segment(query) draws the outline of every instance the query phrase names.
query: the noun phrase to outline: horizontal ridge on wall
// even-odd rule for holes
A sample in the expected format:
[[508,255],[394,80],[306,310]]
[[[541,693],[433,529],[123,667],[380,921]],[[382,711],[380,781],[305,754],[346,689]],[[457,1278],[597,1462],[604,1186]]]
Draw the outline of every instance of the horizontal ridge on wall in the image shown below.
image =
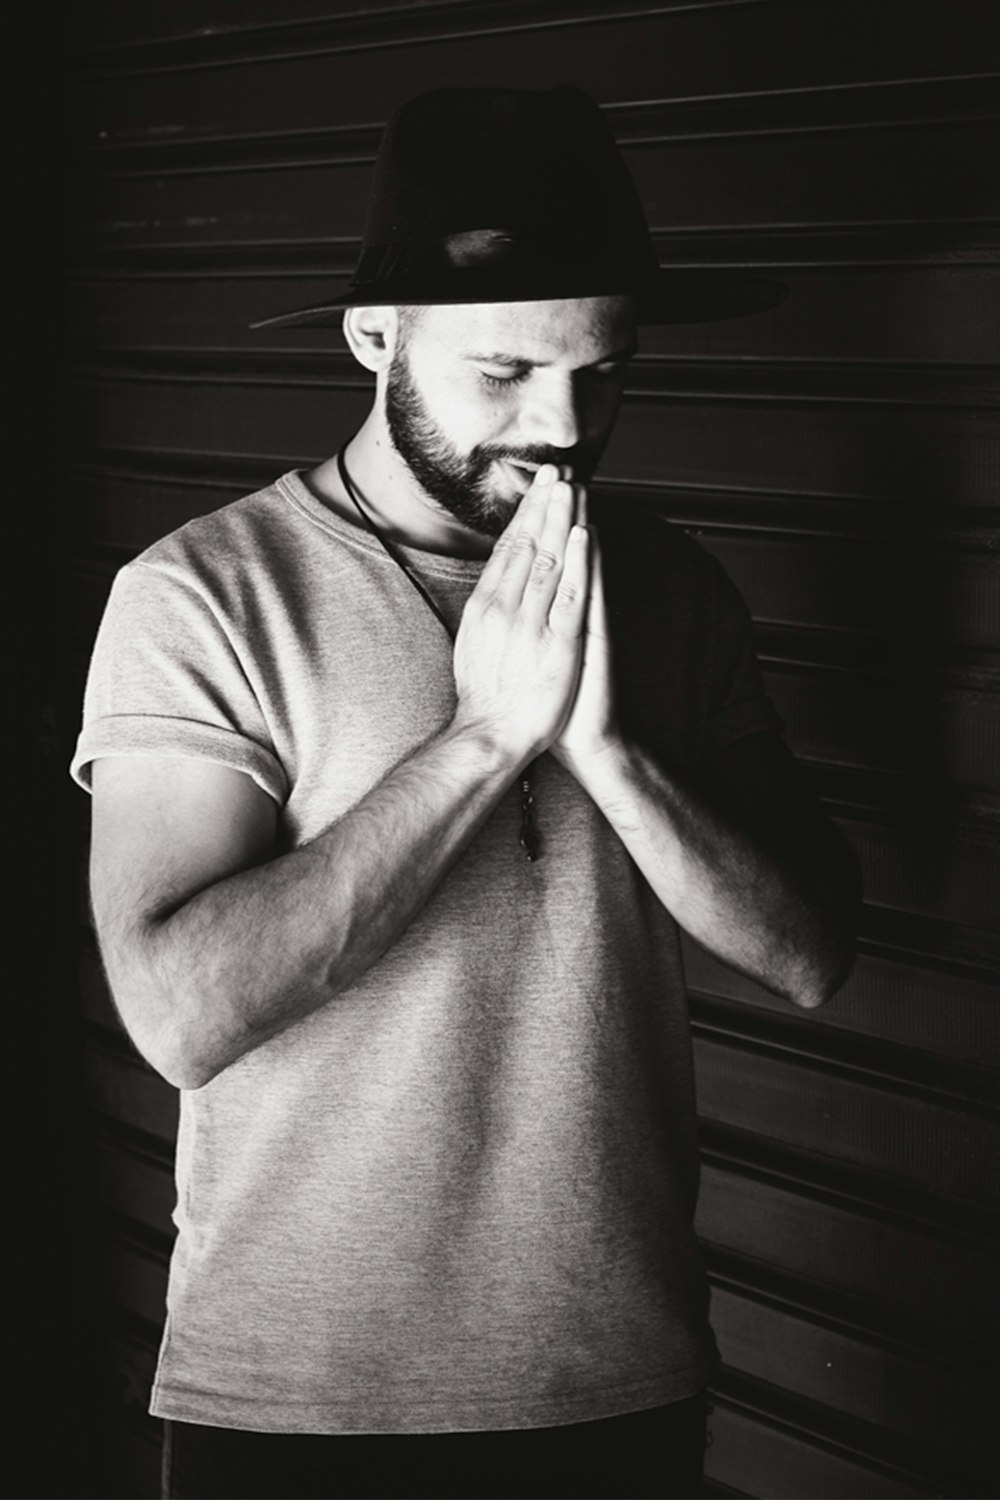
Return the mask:
[[[840,405],[944,406],[972,410],[1000,408],[1000,371],[982,365],[912,364],[864,361],[795,360],[654,355],[639,356],[631,363],[626,378],[625,399],[711,400],[717,402]],[[347,351],[116,346],[87,351],[85,363],[71,365],[68,372],[73,379],[184,384],[239,384],[370,391],[371,377]]]
[[[932,960],[877,950],[874,908],[864,912],[857,961],[845,984],[828,1004],[807,1019],[810,1026],[873,1041],[877,1048],[901,1049],[904,1058],[916,1053],[932,1060],[929,1066],[945,1079],[952,1064],[979,1075],[988,1069],[1000,1077],[1000,1030],[995,1023],[1000,992],[1000,954],[991,974],[975,975],[954,962],[946,963],[939,952]],[[793,1011],[789,1002],[723,963],[682,932],[681,945],[687,984],[691,993],[753,1012],[767,1012],[785,1018]]]
[[[873,1195],[873,1185],[842,1177],[839,1183],[818,1185],[816,1175],[825,1168],[821,1157],[799,1164],[758,1136],[752,1142],[758,1165],[744,1147],[720,1155],[707,1138],[719,1130],[705,1122],[702,1132],[701,1185],[695,1225],[701,1243],[713,1257],[737,1257],[765,1287],[772,1273],[793,1278],[799,1302],[805,1288],[821,1310],[828,1298],[838,1299],[849,1321],[862,1320],[871,1326],[916,1329],[916,1337],[942,1350],[971,1350],[973,1364],[997,1345],[996,1321],[983,1290],[995,1282],[996,1237],[972,1232],[959,1221],[908,1211],[895,1193],[891,1207]],[[765,1151],[770,1170],[758,1164]]]
[[[576,26],[609,20],[606,0],[494,0],[432,0],[428,3],[383,7],[373,11],[258,26],[236,27],[181,37],[79,49],[73,61],[82,77],[173,69],[222,66],[243,61],[263,61],[409,45],[422,41]],[[615,8],[613,20],[641,19],[678,12],[771,5],[775,0],[626,0]]]
[[[78,45],[71,60],[79,73],[92,77],[183,68],[217,67],[247,61],[272,61],[373,48],[383,49],[460,38],[578,27],[609,20],[607,0],[460,0],[439,0],[435,3],[379,7],[366,13],[356,10],[345,15],[237,26],[230,23],[191,34],[91,47]],[[771,0],[626,0],[614,10],[614,21],[653,18],[708,10],[788,10],[788,5]],[[882,6],[892,14],[898,7]]]
[[1000,1234],[1000,1205],[990,1200],[995,1188],[1000,1123],[984,1104],[955,1104],[928,1097],[926,1091],[852,1075],[848,1069],[789,1054],[757,1041],[723,1035],[696,1024],[693,1031],[699,1119],[747,1132],[878,1176],[885,1201],[905,1205],[920,1201],[931,1219],[957,1216],[985,1236]]
[[[960,1493],[967,1496],[987,1493],[964,1484],[961,1490],[954,1489],[956,1464],[936,1455],[924,1454],[912,1439],[895,1438],[876,1425],[837,1412],[822,1403],[795,1395],[781,1387],[724,1366],[711,1385],[713,1443],[706,1455],[706,1467],[714,1473],[743,1478],[753,1495],[765,1493],[776,1472],[786,1477],[787,1494],[879,1496],[886,1500],[903,1500]],[[750,1429],[743,1442],[729,1430],[733,1417],[745,1419]]]
[[[746,1050],[785,1056],[829,1074],[867,1082],[917,1102],[982,1112],[985,1118],[1000,1123],[996,1072],[990,1069],[941,1062],[925,1051],[819,1025],[813,1019],[762,1010],[716,997],[689,986],[693,1031],[698,1035],[720,1038]],[[1000,1204],[996,1226],[1000,1230]]]
[[[603,111],[620,146],[662,144],[683,141],[839,131],[861,132],[886,128],[936,126],[944,121],[980,123],[1000,118],[1000,73],[983,73],[954,77],[880,80],[861,84],[827,85],[703,98],[606,104]],[[166,141],[156,138],[126,143],[108,142],[81,150],[71,163],[76,170],[118,176],[229,172],[267,167],[336,166],[376,160],[382,126],[346,126],[188,139],[180,135]]]
[[[996,651],[968,648],[959,643],[937,645],[931,657],[925,652],[915,659],[913,647],[923,645],[918,635],[905,636],[901,630],[889,649],[867,630],[835,629],[791,621],[773,622],[765,619],[755,622],[755,633],[759,656],[777,668],[806,669],[820,674],[859,675],[878,681],[891,679],[898,685],[932,682],[943,691],[1000,693],[1000,662]],[[925,545],[933,550],[935,540],[931,538],[914,545],[915,552]]]
[[994,1342],[985,1328],[981,1344],[974,1344],[965,1336],[930,1328],[869,1299],[823,1283],[808,1280],[750,1257],[701,1241],[712,1286],[731,1290],[745,1297],[759,1299],[842,1333],[851,1334],[929,1365],[940,1364],[943,1373],[967,1374],[977,1370],[991,1379],[995,1370]]
[[[689,228],[653,228],[653,239],[662,264],[679,268],[834,269],[838,271],[888,268],[974,268],[1000,265],[1000,219],[917,221],[895,224],[818,222],[793,226],[782,224],[714,229],[703,225]],[[323,277],[335,284],[352,276],[362,248],[360,238],[223,240],[204,243],[164,240],[154,244],[114,244],[76,230],[72,238],[72,258],[66,269],[69,280],[115,280],[232,279],[290,280]]]
[[931,965],[943,972],[1000,984],[1000,941],[986,942],[983,932],[971,933],[952,921],[880,907],[865,907],[862,915],[859,940],[862,951],[915,965]]
[[[913,1449],[926,1454],[921,1473],[950,1466],[981,1476],[991,1461],[998,1387],[978,1367],[966,1367],[925,1351],[915,1351],[802,1308],[768,1292],[762,1293],[725,1278],[712,1284],[712,1317],[724,1362],[755,1379],[789,1388],[799,1397],[831,1409],[837,1415],[879,1428],[905,1461],[914,1461]],[[859,1454],[880,1453],[887,1458],[887,1448],[864,1441]]]
[[769,1184],[800,1199],[814,1201],[923,1236],[928,1235],[974,1254],[993,1254],[996,1246],[996,1213],[989,1208],[938,1193],[912,1182],[893,1179],[891,1196],[887,1191],[885,1172],[792,1145],[737,1126],[699,1118],[702,1165],[734,1175],[741,1180]]

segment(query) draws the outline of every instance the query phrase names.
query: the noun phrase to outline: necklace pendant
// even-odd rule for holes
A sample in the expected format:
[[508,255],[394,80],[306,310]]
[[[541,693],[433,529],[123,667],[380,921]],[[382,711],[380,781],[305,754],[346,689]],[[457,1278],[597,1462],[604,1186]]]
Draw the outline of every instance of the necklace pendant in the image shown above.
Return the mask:
[[519,842],[525,851],[527,860],[532,863],[540,857],[541,841],[534,814],[534,800],[530,774],[525,774],[521,781],[521,821]]

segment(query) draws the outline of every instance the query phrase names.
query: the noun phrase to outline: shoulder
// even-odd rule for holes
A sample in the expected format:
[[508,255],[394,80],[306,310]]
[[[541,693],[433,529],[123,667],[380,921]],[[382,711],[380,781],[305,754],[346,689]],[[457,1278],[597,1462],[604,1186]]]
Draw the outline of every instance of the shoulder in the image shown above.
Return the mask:
[[164,573],[188,574],[193,579],[259,562],[262,556],[279,548],[288,523],[288,506],[278,480],[251,494],[197,517],[153,543],[137,556],[129,566]]
[[195,600],[237,629],[258,629],[263,620],[282,617],[291,609],[299,609],[321,590],[316,585],[329,573],[334,552],[342,572],[345,549],[335,528],[323,525],[297,502],[297,490],[286,474],[258,491],[197,517],[152,544],[120,570],[116,583],[116,593],[146,591],[181,609]]

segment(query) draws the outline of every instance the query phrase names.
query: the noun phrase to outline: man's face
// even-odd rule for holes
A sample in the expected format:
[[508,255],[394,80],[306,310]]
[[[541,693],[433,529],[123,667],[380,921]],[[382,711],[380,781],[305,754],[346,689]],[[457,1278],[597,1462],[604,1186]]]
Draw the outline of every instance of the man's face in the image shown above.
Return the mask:
[[430,500],[471,530],[493,538],[501,533],[541,463],[569,465],[576,480],[589,480],[610,435],[618,409],[627,362],[635,350],[635,325],[630,298],[615,296],[535,302],[425,308],[403,331],[387,375],[385,395],[386,424],[394,447]]

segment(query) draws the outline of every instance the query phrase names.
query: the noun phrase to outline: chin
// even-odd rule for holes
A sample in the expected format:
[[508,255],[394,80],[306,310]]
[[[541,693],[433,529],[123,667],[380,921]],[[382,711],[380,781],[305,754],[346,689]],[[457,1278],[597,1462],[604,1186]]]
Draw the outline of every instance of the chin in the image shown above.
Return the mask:
[[520,492],[512,496],[491,496],[488,509],[484,510],[481,519],[484,532],[495,539],[499,537],[513,518],[523,497]]

